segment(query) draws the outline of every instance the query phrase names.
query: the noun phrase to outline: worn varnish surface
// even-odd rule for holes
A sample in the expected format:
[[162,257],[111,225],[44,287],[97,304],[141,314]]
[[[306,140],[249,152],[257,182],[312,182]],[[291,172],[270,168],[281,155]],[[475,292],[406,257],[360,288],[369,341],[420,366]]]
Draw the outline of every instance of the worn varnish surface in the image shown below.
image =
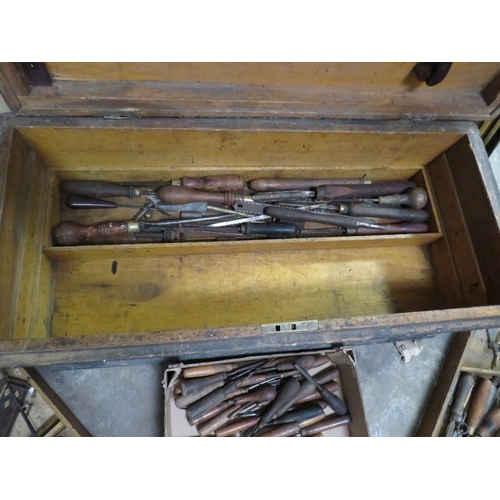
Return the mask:
[[[180,83],[197,83],[242,84],[265,85],[274,84],[293,85],[348,87],[381,87],[411,89],[415,83],[412,72],[415,63],[297,63],[139,63],[53,63],[45,63],[51,74],[59,80],[119,80],[164,81]],[[500,71],[500,63],[459,63],[454,64],[448,76],[440,85],[440,89],[446,90],[458,88],[478,92]]]
[[173,130],[124,128],[106,129],[101,128],[35,127],[19,127],[20,131],[28,142],[35,147],[42,158],[49,166],[66,171],[130,170],[135,177],[141,173],[136,170],[175,168],[179,174],[193,175],[192,169],[203,169],[208,167],[218,169],[223,168],[241,172],[249,179],[256,175],[261,177],[266,171],[275,171],[275,175],[280,175],[280,169],[295,167],[296,172],[288,171],[287,176],[306,176],[300,172],[304,169],[327,170],[333,168],[345,177],[351,176],[353,167],[364,173],[372,167],[389,175],[392,167],[408,167],[413,168],[424,165],[457,141],[460,134],[415,134],[407,133],[393,134],[370,132],[357,133],[351,132],[308,132],[224,130]]
[[[6,140],[5,144],[11,149],[8,164],[8,171],[4,185],[5,189],[1,213],[0,248],[0,290],[1,294],[0,307],[0,338],[17,338],[46,337],[50,329],[50,314],[52,303],[52,276],[51,263],[42,252],[42,240],[45,229],[46,190],[48,185],[48,170],[33,150],[28,149],[18,133],[14,131],[11,144]],[[30,178],[34,182],[26,182]]]
[[53,332],[53,336],[70,336],[204,328],[375,314],[427,310],[433,307],[432,279],[424,251],[418,247],[393,247],[367,251],[363,249],[272,252],[258,252],[232,255],[190,256],[118,260],[116,275],[111,272],[112,260],[62,261],[57,265]]
[[455,63],[447,77],[439,86],[430,88],[417,80],[413,72],[414,63],[46,63],[54,78],[52,87],[34,87],[29,95],[15,97],[19,114],[26,116],[70,116],[205,117],[320,118],[383,119],[420,118],[454,120],[488,120],[498,105],[494,82],[500,70],[500,63]]

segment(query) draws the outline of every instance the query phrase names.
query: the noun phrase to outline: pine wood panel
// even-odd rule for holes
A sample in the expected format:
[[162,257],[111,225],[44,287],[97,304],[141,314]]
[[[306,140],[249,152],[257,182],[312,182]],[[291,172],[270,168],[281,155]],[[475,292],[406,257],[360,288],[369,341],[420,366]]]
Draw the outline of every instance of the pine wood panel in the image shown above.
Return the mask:
[[[437,204],[444,235],[448,246],[449,258],[453,261],[460,284],[461,289],[466,305],[471,306],[488,305],[488,298],[486,288],[474,251],[471,239],[452,177],[451,170],[445,155],[441,155],[429,165],[428,171],[434,190],[439,193]],[[435,266],[445,265],[445,263],[440,263]]]
[[27,149],[19,134],[13,133],[12,140],[8,137],[4,144],[8,147],[9,155],[4,157],[5,164],[0,167],[7,168],[6,178],[4,177],[5,184],[0,187],[4,193],[0,224],[0,302],[0,338],[5,339],[12,335],[16,321],[16,309],[19,298],[19,288],[23,271],[22,263],[26,234],[27,221],[26,196],[29,191],[29,184],[25,181],[31,177],[34,166],[34,154]]
[[54,128],[50,127],[30,128],[22,127],[18,129],[50,167],[67,170],[91,170],[141,169],[174,167],[180,170],[184,168],[207,168],[212,167],[238,169],[251,168],[245,174],[250,177],[261,169],[292,167],[299,169],[312,168],[382,167],[389,170],[393,167],[412,167],[424,165],[453,144],[459,137],[454,134],[397,134],[325,132],[283,132],[222,130],[188,130],[73,128]]
[[116,274],[111,271],[112,259],[57,262],[53,336],[66,336],[133,333],[190,328],[207,328],[287,321],[423,310],[432,307],[432,278],[424,250],[418,247],[395,247],[379,249],[322,250],[277,252],[259,252],[222,255],[119,259]]
[[500,200],[500,192],[492,171],[487,155],[477,131],[457,142],[446,154],[450,167],[450,173],[457,191],[464,220],[467,225],[477,261],[480,268],[490,303],[495,304],[500,304],[500,285],[499,281],[500,271]]
[[[45,63],[53,77],[62,80],[109,80],[164,81],[180,83],[248,84],[255,85],[269,85],[273,84],[290,85],[375,88],[385,87],[412,90],[418,83],[412,72],[415,62],[380,62],[362,63],[342,62],[319,63],[283,62],[255,63],[201,63],[197,62],[161,63],[106,62],[102,63],[82,62],[77,63],[61,62]],[[483,63],[456,62],[452,67],[446,79],[438,87],[443,90],[458,89],[479,93],[500,71],[500,63],[491,62]],[[420,88],[425,89],[425,85],[421,84]]]
[[306,238],[279,240],[267,240],[215,241],[180,243],[108,245],[95,245],[64,247],[47,246],[43,250],[45,255],[53,261],[77,261],[83,259],[107,259],[128,258],[132,255],[139,258],[171,256],[229,254],[257,252],[298,250],[359,249],[381,248],[403,246],[419,246],[429,244],[441,238],[442,233],[424,233],[420,234],[384,235],[338,237]]
[[20,260],[17,270],[18,285],[17,290],[17,304],[13,338],[44,337],[50,335],[52,300],[52,264],[42,253],[43,236],[46,231],[46,214],[45,209],[48,201],[49,173],[46,167],[36,155],[33,160],[34,165],[30,172],[32,182],[31,187],[23,192],[25,206],[23,211],[26,215],[26,222],[24,228],[23,250],[17,255]]

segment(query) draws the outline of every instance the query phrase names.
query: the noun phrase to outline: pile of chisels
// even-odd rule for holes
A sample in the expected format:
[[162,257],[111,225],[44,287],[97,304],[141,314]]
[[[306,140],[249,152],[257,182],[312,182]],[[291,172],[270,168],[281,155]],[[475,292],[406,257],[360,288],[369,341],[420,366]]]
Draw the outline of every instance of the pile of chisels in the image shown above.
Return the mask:
[[460,373],[448,411],[448,420],[445,437],[485,437],[500,436],[500,376],[476,375],[465,371]]
[[[428,230],[427,221],[429,214],[425,209],[428,199],[426,190],[407,180],[372,181],[364,178],[338,179],[265,178],[248,181],[237,175],[222,175],[207,177],[189,177],[168,181],[123,183],[94,180],[63,180],[60,185],[62,200],[71,210],[110,209],[122,208],[136,211],[128,220],[105,220],[89,225],[83,225],[73,220],[63,221],[53,227],[52,234],[55,245],[65,245],[180,242],[187,241],[326,237],[362,235],[422,233]],[[143,205],[126,199],[143,198]]]
[[177,407],[184,410],[189,424],[196,427],[199,436],[234,437],[265,437],[322,436],[324,432],[349,424],[351,420],[346,403],[339,396],[339,371],[327,355],[318,354],[281,358],[266,358],[248,362],[208,364],[184,368],[173,386],[173,396]]

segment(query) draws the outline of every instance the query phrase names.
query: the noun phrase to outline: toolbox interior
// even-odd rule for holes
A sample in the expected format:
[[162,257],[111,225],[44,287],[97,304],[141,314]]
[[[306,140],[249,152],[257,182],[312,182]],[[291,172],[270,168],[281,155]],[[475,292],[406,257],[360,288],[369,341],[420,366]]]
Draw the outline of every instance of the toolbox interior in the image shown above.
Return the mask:
[[[447,204],[457,204],[457,188],[442,172],[454,165],[443,166],[443,153],[468,136],[454,132],[430,133],[338,132],[178,129],[155,127],[107,127],[19,126],[14,133],[6,176],[0,242],[2,339],[15,339],[170,332],[181,330],[421,311],[492,303],[474,255],[462,266],[455,255],[456,245],[465,245],[462,256],[473,250],[464,218],[456,222],[462,243],[443,236],[442,213]],[[131,217],[130,209],[76,211],[65,208],[60,199],[59,182],[63,179],[95,179],[117,181],[166,181],[179,177],[233,173],[242,175],[248,180],[265,176],[302,177],[365,177],[375,180],[411,179],[429,191],[429,232],[424,234],[272,240],[54,247],[50,229],[61,220],[72,220],[86,224],[103,220],[119,220]]]

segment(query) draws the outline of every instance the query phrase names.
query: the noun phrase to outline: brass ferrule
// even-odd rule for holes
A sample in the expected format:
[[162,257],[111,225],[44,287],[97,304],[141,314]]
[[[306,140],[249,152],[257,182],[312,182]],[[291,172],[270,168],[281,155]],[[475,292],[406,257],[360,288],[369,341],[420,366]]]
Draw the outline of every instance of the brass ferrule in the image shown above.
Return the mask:
[[140,226],[139,222],[135,221],[131,221],[127,222],[127,228],[129,233],[133,233],[141,231],[140,230]]

